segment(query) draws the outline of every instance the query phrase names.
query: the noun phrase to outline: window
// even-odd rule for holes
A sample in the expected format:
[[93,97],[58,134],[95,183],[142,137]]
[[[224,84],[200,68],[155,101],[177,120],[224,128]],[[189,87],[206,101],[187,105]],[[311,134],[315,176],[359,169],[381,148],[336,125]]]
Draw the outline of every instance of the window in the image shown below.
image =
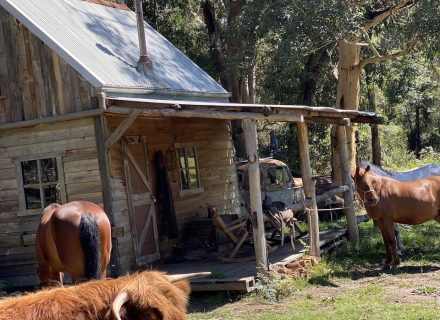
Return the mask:
[[268,168],[267,173],[268,179],[267,184],[273,185],[274,184],[282,184],[290,182],[291,178],[286,167],[280,167],[282,166],[278,167],[272,167]]
[[200,185],[199,175],[197,165],[196,147],[189,145],[185,145],[177,144],[177,153],[179,165],[179,173],[181,185],[181,194],[192,193],[199,191],[203,191]]
[[61,193],[59,180],[59,174],[57,166],[57,158],[46,158],[44,159],[20,161],[20,167],[23,190],[23,206],[25,210],[36,209],[40,209],[44,208],[50,204],[56,202],[61,203]]

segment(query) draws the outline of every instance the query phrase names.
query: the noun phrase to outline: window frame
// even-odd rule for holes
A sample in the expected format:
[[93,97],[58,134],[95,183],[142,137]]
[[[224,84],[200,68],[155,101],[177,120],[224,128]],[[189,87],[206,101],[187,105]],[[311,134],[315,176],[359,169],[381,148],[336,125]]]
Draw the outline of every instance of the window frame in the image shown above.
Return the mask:
[[60,195],[62,203],[67,203],[67,198],[64,171],[62,161],[62,157],[65,156],[65,152],[61,153],[54,153],[22,156],[13,158],[16,168],[16,175],[19,200],[19,211],[17,212],[17,216],[27,216],[31,215],[42,214],[44,207],[42,208],[27,209],[25,193],[25,186],[38,186],[40,193],[40,200],[43,206],[44,204],[43,200],[44,198],[44,191],[43,187],[46,185],[53,185],[53,182],[38,182],[38,184],[29,184],[25,185],[24,182],[22,167],[22,162],[31,161],[37,161],[37,166],[39,174],[39,180],[41,173],[41,160],[46,159],[55,159],[58,177],[57,184],[60,184]]
[[[177,165],[179,180],[179,193],[180,197],[196,194],[204,192],[204,189],[201,184],[199,165],[198,157],[197,148],[194,143],[175,143],[174,146],[177,159],[178,167]],[[198,187],[193,189],[184,189],[182,183],[181,172],[184,170],[189,172],[189,169],[195,169],[198,183]],[[183,148],[185,152],[185,163],[188,164],[187,155],[187,149],[192,148],[194,151],[195,167],[187,168],[181,168],[179,149]]]

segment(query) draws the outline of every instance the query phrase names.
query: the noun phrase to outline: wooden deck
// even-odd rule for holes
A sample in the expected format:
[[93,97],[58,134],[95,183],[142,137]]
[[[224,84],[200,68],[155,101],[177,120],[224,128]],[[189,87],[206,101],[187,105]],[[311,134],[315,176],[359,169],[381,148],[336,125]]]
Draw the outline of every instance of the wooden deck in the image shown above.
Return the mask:
[[[236,291],[249,292],[254,289],[256,272],[255,258],[251,255],[236,262],[222,262],[214,258],[211,258],[198,261],[191,261],[175,264],[164,264],[159,266],[159,269],[165,271],[170,274],[181,274],[195,272],[212,272],[211,278],[201,279],[195,279],[191,281],[191,286],[193,291]],[[303,241],[295,241],[295,251],[293,252],[290,241],[286,241],[283,247],[269,254],[269,266],[282,265],[300,259],[304,254],[304,248],[301,242],[308,243],[308,235],[300,239]],[[320,245],[322,253],[328,252],[327,251],[345,241],[346,229],[340,229],[336,230],[326,230],[320,232]]]

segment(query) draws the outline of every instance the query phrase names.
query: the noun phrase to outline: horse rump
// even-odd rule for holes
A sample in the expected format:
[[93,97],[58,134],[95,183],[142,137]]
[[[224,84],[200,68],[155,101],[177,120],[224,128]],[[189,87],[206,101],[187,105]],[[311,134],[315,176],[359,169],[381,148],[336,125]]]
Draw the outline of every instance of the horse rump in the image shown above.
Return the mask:
[[84,273],[83,277],[87,280],[96,279],[100,279],[102,275],[101,273],[100,256],[100,241],[99,228],[97,223],[91,215],[87,214],[81,217],[79,228],[81,246],[83,251],[84,257]]

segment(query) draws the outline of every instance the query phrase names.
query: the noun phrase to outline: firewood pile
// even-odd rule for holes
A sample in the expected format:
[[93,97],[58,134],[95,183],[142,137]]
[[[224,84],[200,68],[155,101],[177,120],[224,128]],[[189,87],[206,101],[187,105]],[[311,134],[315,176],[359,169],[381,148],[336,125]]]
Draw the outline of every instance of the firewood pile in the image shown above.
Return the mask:
[[272,269],[272,272],[282,275],[286,275],[295,278],[303,278],[308,276],[312,267],[320,262],[320,258],[315,256],[306,256],[297,261],[292,262],[286,264],[282,266],[278,266]]

